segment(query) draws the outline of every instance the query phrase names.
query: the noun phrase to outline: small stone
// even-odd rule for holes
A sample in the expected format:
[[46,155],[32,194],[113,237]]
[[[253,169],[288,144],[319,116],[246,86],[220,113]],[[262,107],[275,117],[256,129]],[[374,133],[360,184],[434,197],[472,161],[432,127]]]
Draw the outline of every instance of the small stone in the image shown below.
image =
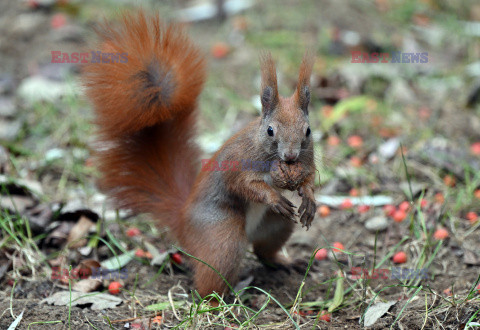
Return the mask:
[[370,231],[374,232],[379,231],[383,231],[387,229],[388,227],[388,222],[386,218],[387,217],[380,216],[369,219],[365,224],[365,228]]
[[397,151],[400,146],[400,142],[398,138],[393,138],[381,144],[378,148],[378,153],[382,158],[387,160],[390,159],[395,156],[395,155]]

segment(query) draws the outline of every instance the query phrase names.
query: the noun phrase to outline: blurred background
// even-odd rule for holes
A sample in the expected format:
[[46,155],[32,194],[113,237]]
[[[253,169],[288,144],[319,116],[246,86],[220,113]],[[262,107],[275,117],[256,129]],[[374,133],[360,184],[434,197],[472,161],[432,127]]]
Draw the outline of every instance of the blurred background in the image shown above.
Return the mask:
[[[0,286],[9,298],[13,280],[51,272],[50,266],[73,265],[88,257],[101,261],[114,255],[145,247],[144,240],[169,250],[168,242],[158,238],[162,232],[144,218],[132,218],[105,205],[105,197],[95,188],[96,168],[91,151],[95,136],[91,106],[83,94],[79,78],[81,69],[78,63],[52,63],[52,52],[73,53],[89,52],[97,22],[116,18],[119,11],[143,7],[169,21],[181,21],[208,58],[208,79],[200,101],[199,142],[206,158],[260,112],[259,91],[260,79],[258,57],[263,49],[271,52],[277,63],[280,93],[288,97],[294,91],[301,59],[306,49],[314,49],[316,57],[312,79],[310,118],[319,171],[316,193],[319,209],[311,231],[297,230],[287,246],[290,255],[308,260],[314,248],[342,241],[346,249],[365,251],[367,263],[374,264],[378,253],[387,268],[394,252],[400,249],[408,254],[407,268],[427,268],[433,280],[427,283],[448,297],[454,289],[471,298],[479,281],[480,173],[480,2],[471,0],[352,0],[176,0],[6,0],[0,2],[0,266]],[[180,272],[174,277],[166,277],[137,256],[128,272],[151,279],[141,290],[143,304],[153,303],[181,278],[188,289],[189,277]],[[313,289],[305,293],[305,309],[322,310],[331,302],[332,264],[317,259],[320,266],[306,282]],[[295,297],[303,275],[275,275],[255,270],[254,282],[287,304]],[[421,310],[426,304],[420,299],[405,309],[410,329],[436,325],[436,315]],[[344,309],[335,311],[345,326],[358,325],[358,306],[365,302],[365,291],[345,298]],[[24,300],[41,299],[51,294],[51,282],[44,278],[42,287],[32,280],[18,284],[14,298],[26,298],[30,288],[36,293]],[[457,325],[459,312],[466,321],[477,310],[478,306],[462,309],[452,302],[456,312],[439,316]],[[399,285],[386,292],[394,301],[417,295]],[[59,319],[37,308],[30,321]],[[283,321],[287,316],[271,311],[265,317],[266,323]],[[254,309],[264,297],[257,292],[246,298]],[[69,243],[93,231],[97,232],[74,249]],[[358,61],[374,55],[385,53],[384,62]],[[112,318],[122,319],[131,312],[124,303],[122,312]],[[103,326],[105,321],[94,312],[89,317]],[[379,287],[366,285],[370,299]],[[0,301],[3,311],[12,305],[7,298]],[[429,302],[437,301],[437,293],[429,295]],[[250,254],[250,266],[259,267]],[[75,312],[80,319],[84,313],[78,307]],[[132,277],[126,287],[134,287]],[[395,315],[388,315],[390,325]],[[423,321],[428,313],[429,323]]]
[[[115,1],[30,0],[26,1],[5,1],[0,4],[0,123],[1,159],[15,157],[18,167],[12,170],[20,177],[38,176],[51,197],[63,196],[71,179],[84,183],[89,174],[89,147],[92,137],[91,110],[79,84],[79,63],[52,63],[52,51],[75,52],[89,51],[88,42],[94,40],[93,28],[100,19],[112,19],[121,10],[140,6],[159,12],[165,19],[185,22],[191,35],[204,51],[209,61],[208,81],[201,99],[200,142],[206,153],[212,153],[230,136],[260,112],[258,54],[263,50],[271,51],[277,62],[280,92],[285,95],[292,94],[301,57],[307,48],[313,48],[317,54],[312,81],[311,118],[315,141],[338,147],[332,155],[325,149],[317,153],[323,155],[322,177],[326,183],[334,174],[335,168],[343,162],[359,165],[393,157],[400,142],[408,148],[426,149],[450,147],[452,152],[469,154],[470,145],[480,138],[479,103],[480,95],[480,4],[475,1],[424,0],[420,1],[297,1],[287,0],[265,1],[243,0],[217,1]],[[369,53],[388,53],[389,63],[352,63],[352,51]],[[390,63],[394,52],[428,54],[427,63]],[[353,135],[363,138],[366,146],[354,154],[347,139]],[[385,147],[387,155],[379,154],[376,148],[393,137],[394,141]],[[432,164],[441,170],[446,164]]]

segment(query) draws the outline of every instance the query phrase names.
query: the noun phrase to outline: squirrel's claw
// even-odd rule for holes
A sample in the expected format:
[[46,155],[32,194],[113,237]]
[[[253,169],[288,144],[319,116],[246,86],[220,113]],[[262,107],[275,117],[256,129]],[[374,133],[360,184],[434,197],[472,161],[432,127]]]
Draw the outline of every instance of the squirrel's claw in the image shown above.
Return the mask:
[[315,201],[309,198],[304,195],[302,199],[302,203],[298,211],[301,216],[300,221],[302,223],[302,227],[306,226],[308,231],[310,227],[315,215],[316,207]]
[[285,217],[290,219],[296,223],[295,216],[295,205],[288,200],[288,199],[283,196],[280,195],[280,199],[279,200],[276,204],[272,206],[272,210],[276,213],[284,216]]

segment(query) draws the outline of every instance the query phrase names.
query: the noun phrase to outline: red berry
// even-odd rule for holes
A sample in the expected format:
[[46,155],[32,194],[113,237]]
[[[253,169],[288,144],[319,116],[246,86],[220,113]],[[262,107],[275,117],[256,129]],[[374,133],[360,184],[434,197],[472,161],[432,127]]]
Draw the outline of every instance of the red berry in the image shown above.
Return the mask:
[[470,223],[474,224],[478,219],[478,216],[476,212],[468,212],[466,215],[466,219],[470,221]]
[[333,245],[334,249],[332,250],[335,252],[343,252],[339,250],[345,250],[344,245],[342,243],[338,242],[334,242]]
[[158,324],[162,324],[162,316],[158,315],[160,316],[157,316],[152,319],[152,323],[155,324],[155,323]]
[[358,168],[362,166],[362,162],[361,158],[360,158],[356,156],[352,156],[350,159],[350,165],[353,167]]
[[140,235],[141,233],[139,229],[135,227],[130,227],[132,228],[127,229],[126,234],[127,236],[132,237]]
[[480,156],[480,142],[476,142],[472,144],[470,148],[472,155],[479,156]]
[[323,260],[327,258],[327,256],[328,252],[326,248],[320,248],[316,253],[314,258],[317,260]]
[[396,207],[393,205],[385,205],[383,208],[384,213],[388,216],[392,217],[393,215],[396,211]]
[[370,206],[366,205],[359,205],[358,208],[358,212],[361,213],[365,213],[369,211],[370,210]]
[[57,29],[62,27],[66,24],[67,20],[67,18],[65,14],[59,13],[52,16],[50,24],[53,29]]
[[436,193],[434,197],[435,201],[439,204],[443,204],[445,200],[445,199],[442,193]]
[[480,295],[480,283],[477,287],[478,292]]
[[320,312],[320,314],[319,319],[326,322],[330,322],[331,320],[331,313],[328,313],[327,311],[324,311]]
[[475,198],[480,199],[480,189],[476,189],[478,190],[475,190],[474,194]]
[[120,289],[122,286],[123,285],[118,282],[115,281],[110,283],[108,289],[110,293],[114,295],[119,294],[120,290]]
[[424,199],[421,199],[420,202],[420,207],[423,208],[427,207],[428,203],[428,201]]
[[230,47],[225,43],[221,42],[217,42],[212,46],[211,50],[212,56],[219,59],[222,58],[224,58],[230,51]]
[[330,146],[338,146],[341,142],[339,137],[334,135],[331,136],[330,135],[327,141],[327,144]]
[[407,259],[407,256],[405,252],[401,251],[399,252],[398,252],[394,255],[392,260],[393,260],[394,263],[399,264],[406,263]]
[[443,180],[445,185],[449,187],[454,187],[456,185],[456,181],[455,177],[454,177],[451,175],[446,175]]
[[347,140],[348,145],[353,148],[359,148],[363,145],[363,141],[362,137],[361,137],[357,135],[351,135]]
[[325,217],[329,215],[330,213],[330,209],[329,207],[325,205],[322,205],[318,207],[317,211],[321,217]]
[[137,249],[135,252],[135,256],[140,258],[144,258],[145,256],[145,251],[141,249]]
[[182,258],[181,254],[177,252],[178,253],[174,253],[171,255],[171,259],[174,263],[179,265],[182,264]]
[[410,208],[411,205],[410,204],[408,201],[405,201],[401,203],[398,208],[403,211],[408,212]]
[[406,218],[407,214],[402,210],[396,210],[393,215],[393,220],[396,222],[401,222]]
[[433,237],[437,240],[443,240],[449,237],[449,234],[447,230],[443,228],[438,228],[434,233]]
[[351,209],[353,206],[353,204],[351,200],[350,199],[346,199],[341,203],[340,208],[343,209]]
[[352,188],[349,193],[350,196],[355,197],[359,196],[359,193],[358,189],[354,188]]

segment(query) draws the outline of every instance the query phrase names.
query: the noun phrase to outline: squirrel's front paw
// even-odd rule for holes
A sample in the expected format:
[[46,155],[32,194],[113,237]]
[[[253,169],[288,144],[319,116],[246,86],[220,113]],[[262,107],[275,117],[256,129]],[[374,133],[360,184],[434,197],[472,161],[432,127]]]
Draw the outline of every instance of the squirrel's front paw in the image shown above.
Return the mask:
[[272,211],[296,222],[295,217],[295,205],[288,200],[288,199],[283,196],[279,194],[278,196],[278,200],[271,206]]
[[300,196],[302,196],[302,203],[299,208],[298,210],[300,217],[300,222],[302,223],[302,227],[306,226],[308,231],[310,227],[315,215],[316,209],[316,205],[315,200],[312,198],[311,194],[306,194],[303,190],[303,188],[300,188],[299,191]]

